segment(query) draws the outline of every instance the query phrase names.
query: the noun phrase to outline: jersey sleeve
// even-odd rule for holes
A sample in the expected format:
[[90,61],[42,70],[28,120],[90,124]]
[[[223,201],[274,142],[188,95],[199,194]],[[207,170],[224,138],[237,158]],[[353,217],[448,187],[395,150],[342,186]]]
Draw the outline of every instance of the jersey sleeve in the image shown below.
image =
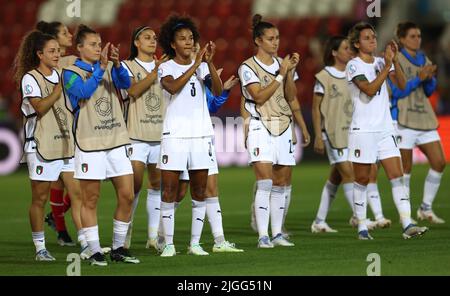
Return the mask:
[[253,83],[260,83],[260,81],[258,77],[256,75],[253,70],[252,70],[246,65],[242,65],[239,70],[239,77],[241,82],[244,87]]
[[210,75],[209,67],[208,67],[207,63],[202,62],[199,68],[199,72],[201,80],[205,80],[205,78],[209,75]]
[[158,69],[158,79],[160,83],[161,81],[161,79],[167,76],[171,76],[175,79],[177,78],[175,77],[169,63],[167,62],[165,62],[160,65]]
[[317,79],[314,86],[314,91],[312,92],[319,94],[324,95],[325,91],[324,87]]
[[366,76],[365,74],[364,67],[360,64],[357,62],[353,60],[352,60],[347,64],[346,69],[346,71],[347,81],[350,82],[356,77],[361,76]]
[[30,98],[41,98],[42,96],[41,91],[37,82],[34,77],[28,74],[26,74],[22,79],[21,84],[23,99]]

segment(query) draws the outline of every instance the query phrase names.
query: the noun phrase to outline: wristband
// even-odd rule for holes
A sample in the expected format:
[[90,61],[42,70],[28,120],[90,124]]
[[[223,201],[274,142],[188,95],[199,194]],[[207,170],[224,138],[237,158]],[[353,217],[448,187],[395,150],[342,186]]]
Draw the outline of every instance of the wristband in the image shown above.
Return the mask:
[[277,81],[280,83],[282,83],[284,78],[281,74],[278,74],[275,79]]

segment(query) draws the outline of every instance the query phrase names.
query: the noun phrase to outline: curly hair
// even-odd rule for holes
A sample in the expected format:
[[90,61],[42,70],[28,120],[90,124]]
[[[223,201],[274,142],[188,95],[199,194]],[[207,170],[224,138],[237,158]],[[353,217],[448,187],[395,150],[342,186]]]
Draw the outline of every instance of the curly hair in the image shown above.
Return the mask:
[[350,29],[350,30],[348,34],[348,39],[350,44],[351,50],[358,54],[359,50],[359,49],[355,47],[355,43],[359,43],[360,35],[361,32],[366,29],[371,29],[375,34],[376,32],[374,28],[371,24],[364,22],[360,22],[356,24]]
[[14,61],[14,80],[20,85],[22,78],[26,73],[39,66],[40,62],[37,52],[42,51],[49,40],[56,40],[55,37],[48,34],[45,34],[37,30],[35,30],[30,32],[23,38],[17,54]]
[[187,29],[191,31],[193,35],[194,40],[194,44],[199,42],[200,36],[197,27],[191,18],[187,16],[172,15],[165,21],[161,27],[159,37],[159,42],[165,54],[172,58],[176,56],[175,50],[171,46],[175,39],[175,34],[182,29]]

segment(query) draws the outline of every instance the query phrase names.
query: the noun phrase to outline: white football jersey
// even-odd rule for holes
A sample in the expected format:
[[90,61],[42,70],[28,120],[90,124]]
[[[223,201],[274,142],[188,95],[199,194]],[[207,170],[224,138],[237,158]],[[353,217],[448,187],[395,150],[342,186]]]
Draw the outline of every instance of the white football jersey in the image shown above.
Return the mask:
[[[211,120],[207,104],[204,80],[209,73],[208,67],[206,63],[201,63],[195,73],[178,93],[172,95],[165,90],[163,92],[164,99],[166,100],[167,108],[163,124],[162,138],[188,138],[212,136],[213,132]],[[159,81],[166,76],[171,76],[176,79],[183,75],[194,63],[194,61],[188,65],[182,65],[178,64],[173,60],[169,60],[159,66],[158,73],[158,77]]]
[[[363,93],[353,81],[354,78],[363,75],[370,82],[374,81],[385,65],[384,59],[379,57],[375,57],[374,62],[369,64],[365,62],[358,57],[356,57],[349,61],[346,67],[346,74],[349,84],[349,88],[353,103],[353,110],[352,122],[350,128],[350,132],[376,132],[393,130],[392,118],[390,112],[389,97],[386,80],[376,94],[372,98]],[[394,66],[392,66],[390,71],[394,71]]]

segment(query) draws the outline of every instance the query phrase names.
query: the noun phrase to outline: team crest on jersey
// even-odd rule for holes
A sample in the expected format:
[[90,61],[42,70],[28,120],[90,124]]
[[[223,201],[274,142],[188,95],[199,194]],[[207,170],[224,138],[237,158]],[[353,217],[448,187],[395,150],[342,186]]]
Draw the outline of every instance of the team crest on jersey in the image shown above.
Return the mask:
[[266,85],[269,84],[269,78],[266,74],[263,78],[263,80]]
[[112,105],[110,101],[105,97],[100,97],[95,103],[95,109],[98,114],[104,117],[105,117],[111,114],[112,110]]
[[356,149],[354,153],[355,157],[358,158],[360,157],[360,150],[358,149]]
[[128,156],[131,156],[133,153],[133,147],[129,147],[128,150]]
[[43,167],[39,165],[39,166],[36,167],[36,173],[37,175],[41,175],[43,172]]
[[259,154],[259,148],[254,148],[253,154],[255,155],[253,156],[258,156]]
[[162,163],[165,164],[167,164],[168,160],[168,155],[163,155],[162,159]]
[[33,91],[33,87],[31,85],[27,84],[25,87],[25,94],[28,95],[32,93]]
[[82,172],[84,173],[88,172],[88,164],[86,163],[82,163],[81,168]]
[[141,73],[137,73],[137,77],[138,81],[142,80],[142,76]]
[[145,105],[148,111],[153,112],[159,110],[161,106],[161,102],[160,97],[153,93],[149,93],[145,98]]
[[338,149],[338,156],[342,157],[344,153],[342,149]]

